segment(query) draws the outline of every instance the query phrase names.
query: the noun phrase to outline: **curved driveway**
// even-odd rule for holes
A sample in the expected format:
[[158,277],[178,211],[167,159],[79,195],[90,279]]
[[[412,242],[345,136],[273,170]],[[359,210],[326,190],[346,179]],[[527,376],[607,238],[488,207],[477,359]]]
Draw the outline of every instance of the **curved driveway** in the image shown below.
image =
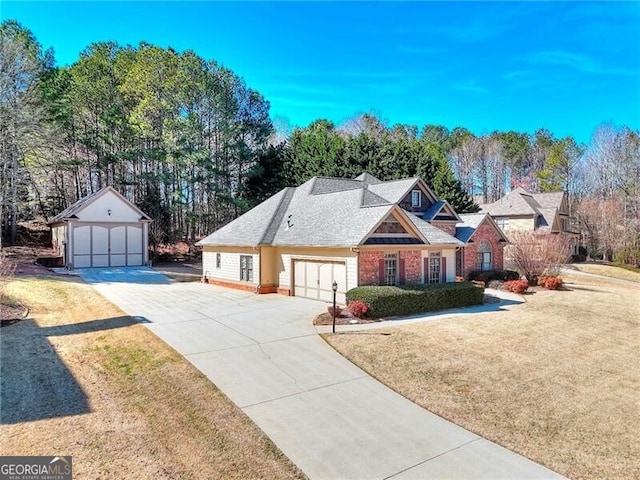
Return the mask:
[[86,269],[81,275],[102,294],[130,315],[148,322],[147,327],[182,354],[215,384],[257,424],[293,462],[312,479],[459,478],[480,479],[563,478],[553,472],[449,422],[421,408],[377,381],[338,354],[319,337],[310,319],[325,308],[323,303],[302,298],[255,294],[196,283],[172,283],[152,269]]

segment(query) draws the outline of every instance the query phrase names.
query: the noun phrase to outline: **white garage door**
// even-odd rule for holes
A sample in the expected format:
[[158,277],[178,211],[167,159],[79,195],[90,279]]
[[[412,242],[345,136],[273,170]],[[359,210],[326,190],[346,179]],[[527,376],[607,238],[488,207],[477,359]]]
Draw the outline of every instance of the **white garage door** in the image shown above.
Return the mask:
[[332,285],[335,279],[338,286],[336,298],[338,303],[344,303],[346,290],[346,270],[345,263],[341,262],[329,262],[302,260],[294,260],[294,295],[331,302],[333,298]]
[[102,267],[133,266],[143,265],[143,242],[142,227],[133,225],[106,226],[102,225],[86,225],[73,227],[73,268]]

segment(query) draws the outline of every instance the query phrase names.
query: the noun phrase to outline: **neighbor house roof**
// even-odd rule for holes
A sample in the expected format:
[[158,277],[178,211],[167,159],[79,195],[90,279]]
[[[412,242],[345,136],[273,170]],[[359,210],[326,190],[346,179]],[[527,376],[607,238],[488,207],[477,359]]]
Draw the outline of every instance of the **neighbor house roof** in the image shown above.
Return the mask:
[[494,217],[531,216],[537,217],[536,228],[545,228],[553,229],[556,216],[562,210],[566,192],[535,193],[531,193],[520,187],[518,187],[500,199],[490,204],[482,205],[482,212],[488,213]]
[[52,218],[48,223],[49,225],[62,222],[66,220],[77,218],[77,214],[84,208],[108,192],[112,192],[124,202],[140,214],[142,220],[151,220],[148,216],[111,186],[107,186],[99,190],[80,199],[76,202],[65,209],[57,215]]
[[347,179],[328,177],[315,177],[298,187],[288,187],[200,241],[197,245],[254,246],[264,245],[281,246],[356,246],[364,244],[368,237],[381,222],[391,214],[405,220],[408,225],[412,225],[419,243],[461,245],[459,240],[412,214],[401,209],[398,204],[421,179],[416,178],[387,182],[382,182],[366,173],[355,179]]

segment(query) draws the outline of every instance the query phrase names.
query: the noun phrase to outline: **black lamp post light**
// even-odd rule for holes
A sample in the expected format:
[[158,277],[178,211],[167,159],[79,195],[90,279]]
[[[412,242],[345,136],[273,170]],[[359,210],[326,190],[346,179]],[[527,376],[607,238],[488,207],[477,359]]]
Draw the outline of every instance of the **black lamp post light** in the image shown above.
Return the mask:
[[334,281],[332,285],[333,297],[333,310],[332,314],[333,318],[333,323],[332,332],[335,333],[336,317],[336,295],[338,286],[336,281]]

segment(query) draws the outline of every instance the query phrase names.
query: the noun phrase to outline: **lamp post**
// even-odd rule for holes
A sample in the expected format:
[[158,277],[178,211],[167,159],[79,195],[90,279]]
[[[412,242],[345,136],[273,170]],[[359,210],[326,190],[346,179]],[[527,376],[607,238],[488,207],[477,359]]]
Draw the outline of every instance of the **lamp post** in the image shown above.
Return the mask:
[[332,332],[335,333],[336,315],[336,294],[338,286],[336,281],[334,281],[332,285],[333,297],[333,323]]

